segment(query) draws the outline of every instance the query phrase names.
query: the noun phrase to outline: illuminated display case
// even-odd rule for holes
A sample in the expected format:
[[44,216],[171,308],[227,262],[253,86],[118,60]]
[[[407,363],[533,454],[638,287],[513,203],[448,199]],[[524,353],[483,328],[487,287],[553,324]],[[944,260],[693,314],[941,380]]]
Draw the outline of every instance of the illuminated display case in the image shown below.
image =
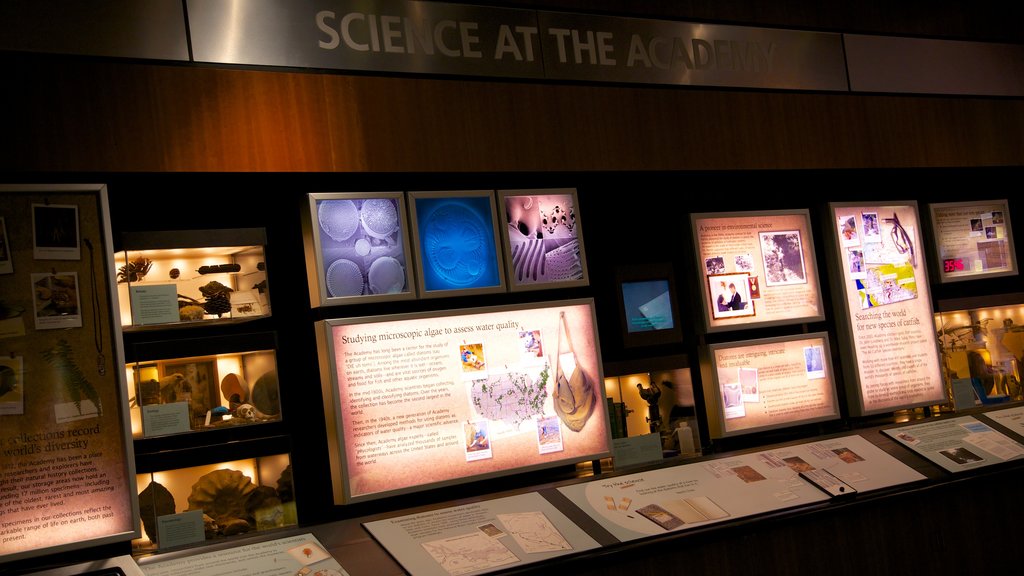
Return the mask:
[[114,256],[120,307],[121,324],[127,332],[147,326],[187,325],[196,323],[246,320],[270,315],[270,304],[264,248],[266,238],[264,229],[165,231],[125,234],[122,238],[122,247]]
[[955,401],[955,389],[971,392],[962,397],[956,408],[972,407],[976,403],[991,404],[1024,399],[1024,390],[1021,385],[1021,371],[1024,360],[1024,293],[1009,297],[985,299],[985,304],[991,304],[993,300],[1002,300],[998,306],[978,306],[978,299],[951,300],[939,302],[939,311],[934,315],[936,332],[941,350],[943,375],[949,400]]
[[134,552],[141,553],[212,541],[233,536],[297,525],[295,497],[289,454],[282,453],[164,471],[137,474],[141,522],[143,527],[142,537],[133,541]]
[[690,368],[685,357],[673,356],[640,361],[606,363],[604,384],[613,438],[624,438],[656,433],[662,435],[662,445],[666,455],[695,456],[700,455],[702,450]]
[[280,421],[282,417],[276,357],[276,338],[272,332],[225,337],[163,341],[137,344],[131,347],[136,359],[126,364],[126,381],[130,400],[133,437],[146,438]]

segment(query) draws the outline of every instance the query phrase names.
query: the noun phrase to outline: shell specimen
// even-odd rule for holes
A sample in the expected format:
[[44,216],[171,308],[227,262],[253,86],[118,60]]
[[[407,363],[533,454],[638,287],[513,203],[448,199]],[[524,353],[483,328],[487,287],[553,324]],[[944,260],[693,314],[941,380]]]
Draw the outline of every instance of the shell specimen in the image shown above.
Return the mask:
[[138,282],[143,280],[150,270],[152,266],[152,261],[146,258],[139,258],[125,264],[118,269],[117,278],[117,283],[134,282]]
[[201,510],[223,526],[227,520],[241,518],[246,515],[245,504],[249,496],[256,488],[249,477],[236,470],[221,469],[209,473],[199,478],[193,486],[191,494],[188,499],[189,506],[187,510]]

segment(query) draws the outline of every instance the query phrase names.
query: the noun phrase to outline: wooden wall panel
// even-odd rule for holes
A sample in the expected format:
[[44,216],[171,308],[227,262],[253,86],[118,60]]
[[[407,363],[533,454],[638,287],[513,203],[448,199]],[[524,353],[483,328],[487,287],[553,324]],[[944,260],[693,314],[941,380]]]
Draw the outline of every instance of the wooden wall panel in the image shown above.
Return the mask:
[[1024,160],[1024,100],[747,91],[512,82],[226,69],[7,55],[3,60],[13,89],[0,96],[6,136],[0,149],[0,171],[310,171],[314,172],[467,171],[554,171],[918,167],[1016,165]]

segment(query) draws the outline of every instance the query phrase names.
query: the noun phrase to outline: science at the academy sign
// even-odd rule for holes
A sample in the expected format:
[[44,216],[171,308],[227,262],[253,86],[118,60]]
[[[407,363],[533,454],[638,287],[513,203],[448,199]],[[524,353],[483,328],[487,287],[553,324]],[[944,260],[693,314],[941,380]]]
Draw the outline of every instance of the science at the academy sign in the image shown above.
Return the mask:
[[[283,4],[270,0],[252,0],[242,3],[190,0],[188,15],[195,61],[223,63],[356,70],[622,82],[846,91],[847,84],[841,38],[838,34],[536,11],[428,2],[302,0]],[[244,33],[238,34],[239,22],[245,22]]]

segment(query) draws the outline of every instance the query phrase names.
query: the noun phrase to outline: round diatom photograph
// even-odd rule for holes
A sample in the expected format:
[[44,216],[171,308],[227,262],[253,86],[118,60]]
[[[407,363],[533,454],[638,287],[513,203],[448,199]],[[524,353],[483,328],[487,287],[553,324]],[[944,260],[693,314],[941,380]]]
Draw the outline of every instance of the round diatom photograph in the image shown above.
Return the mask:
[[496,252],[491,204],[489,197],[438,197],[416,199],[419,241],[423,270],[424,285],[427,291],[450,290],[499,286],[500,282]]
[[328,296],[337,298],[406,293],[410,292],[400,205],[397,197],[372,197],[366,198],[325,199],[317,201],[317,216],[322,262],[322,274]]

